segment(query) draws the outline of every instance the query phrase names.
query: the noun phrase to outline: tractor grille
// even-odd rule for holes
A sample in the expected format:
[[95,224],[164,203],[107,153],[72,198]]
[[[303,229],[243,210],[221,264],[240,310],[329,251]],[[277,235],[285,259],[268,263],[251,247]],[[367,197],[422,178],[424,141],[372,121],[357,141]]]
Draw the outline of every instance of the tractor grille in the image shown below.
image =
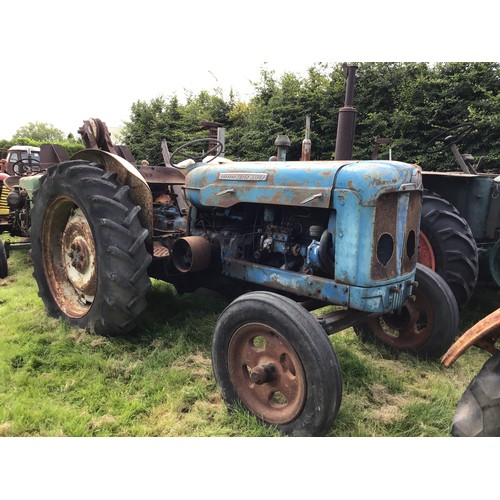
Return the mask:
[[[399,273],[404,274],[412,271],[416,265],[417,253],[417,238],[418,234],[421,200],[421,193],[417,191],[402,193],[391,193],[383,195],[377,200],[374,229],[374,251],[372,255],[371,271],[372,279],[379,281],[390,279],[397,277]],[[402,249],[398,253],[398,248]]]

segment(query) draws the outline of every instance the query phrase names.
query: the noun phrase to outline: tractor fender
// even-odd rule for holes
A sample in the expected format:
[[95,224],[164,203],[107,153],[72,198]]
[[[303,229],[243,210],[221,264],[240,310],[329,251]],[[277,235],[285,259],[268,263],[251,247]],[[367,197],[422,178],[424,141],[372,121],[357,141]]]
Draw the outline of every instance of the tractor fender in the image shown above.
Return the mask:
[[151,238],[153,227],[153,199],[151,191],[146,181],[139,171],[133,165],[123,158],[115,154],[95,149],[85,149],[74,154],[70,160],[80,159],[101,164],[106,172],[115,172],[117,175],[117,181],[121,186],[128,185],[130,188],[130,196],[133,202],[141,207],[138,217],[143,227],[147,229]]
[[493,353],[497,350],[494,346],[496,340],[500,335],[500,307],[478,322],[463,334],[449,349],[444,355],[441,362],[445,367],[451,366],[456,360],[460,356],[471,346],[476,345],[485,349]]

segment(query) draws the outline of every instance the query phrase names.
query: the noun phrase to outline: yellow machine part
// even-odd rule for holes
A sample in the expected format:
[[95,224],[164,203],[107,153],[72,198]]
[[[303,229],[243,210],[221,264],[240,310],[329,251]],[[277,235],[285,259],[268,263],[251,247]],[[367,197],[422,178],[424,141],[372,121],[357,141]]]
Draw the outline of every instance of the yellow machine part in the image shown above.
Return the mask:
[[7,196],[10,191],[7,188],[2,180],[0,180],[0,215],[8,215],[10,211],[7,202]]

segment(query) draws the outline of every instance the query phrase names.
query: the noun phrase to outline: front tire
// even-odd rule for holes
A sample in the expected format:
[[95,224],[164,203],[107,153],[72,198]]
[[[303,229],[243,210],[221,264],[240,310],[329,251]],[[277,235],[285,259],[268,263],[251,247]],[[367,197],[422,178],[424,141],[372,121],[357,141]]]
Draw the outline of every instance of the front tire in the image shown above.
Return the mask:
[[437,274],[421,264],[417,264],[416,279],[418,286],[414,291],[415,301],[408,300],[399,311],[372,318],[354,328],[356,332],[363,340],[384,345],[394,350],[406,352],[425,358],[436,359],[443,355],[452,344],[458,332],[459,320],[459,314],[457,304],[449,287],[443,279]]
[[250,292],[238,298],[229,305],[220,316],[215,329],[212,346],[212,361],[215,378],[224,400],[231,410],[240,403],[264,423],[275,427],[283,434],[295,436],[311,436],[324,435],[330,428],[339,410],[342,393],[342,378],[339,364],[330,340],[315,318],[293,300],[270,292]]
[[137,216],[141,208],[130,201],[128,186],[120,186],[117,182],[115,173],[104,171],[100,165],[80,160],[74,160],[50,167],[41,179],[41,185],[36,194],[32,215],[31,238],[34,273],[39,289],[39,293],[50,316],[64,318],[73,326],[103,335],[124,335],[134,328],[137,318],[146,306],[145,295],[151,284],[146,272],[151,260],[144,243],[148,233],[141,225]]

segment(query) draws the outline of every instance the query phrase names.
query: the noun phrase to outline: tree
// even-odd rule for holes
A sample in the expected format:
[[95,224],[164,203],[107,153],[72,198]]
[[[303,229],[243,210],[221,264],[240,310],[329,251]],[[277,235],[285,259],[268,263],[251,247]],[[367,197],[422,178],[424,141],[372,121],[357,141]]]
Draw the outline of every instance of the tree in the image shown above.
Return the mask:
[[[465,121],[472,121],[477,127],[460,149],[483,159],[482,168],[499,170],[500,135],[497,130],[500,119],[500,64],[484,62],[464,63],[371,62],[358,64],[353,104],[358,110],[353,152],[353,159],[368,159],[372,157],[374,137],[392,138],[393,159],[422,165],[427,170],[457,170],[449,150],[432,156],[424,152],[425,146],[431,137],[452,126]],[[292,144],[287,156],[291,161],[300,159],[306,116],[311,115],[312,160],[330,160],[335,150],[338,111],[344,105],[345,77],[341,63],[318,63],[309,68],[305,76],[286,73],[277,79],[273,71],[261,70],[260,81],[253,83],[254,95],[246,102],[240,102],[231,94],[229,100],[224,98],[220,90],[203,91],[195,95],[188,92],[186,104],[181,104],[175,95],[168,100],[159,98],[148,103],[133,103],[130,123],[126,127],[125,142],[136,156],[155,161],[160,158],[160,141],[165,137],[172,148],[195,138],[208,136],[199,125],[199,120],[222,122],[226,128],[226,156],[243,160],[265,160],[277,152],[274,142],[278,134],[288,134]],[[387,158],[387,149],[381,149],[380,158]]]
[[205,90],[196,95],[188,92],[186,104],[180,104],[178,97],[174,95],[167,99],[163,97],[154,98],[150,102],[138,101],[132,104],[130,121],[124,124],[123,139],[134,155],[139,160],[146,159],[152,164],[160,164],[163,160],[161,153],[161,140],[166,139],[171,152],[180,145],[191,140],[202,137],[207,137],[207,131],[200,125],[200,121],[216,121],[224,124],[228,123],[228,116],[234,104],[232,98],[226,101],[217,89],[214,95]]
[[51,143],[65,140],[63,131],[53,126],[52,124],[39,122],[31,122],[26,125],[19,128],[15,133],[12,139],[13,141],[24,138],[28,138],[37,141]]

